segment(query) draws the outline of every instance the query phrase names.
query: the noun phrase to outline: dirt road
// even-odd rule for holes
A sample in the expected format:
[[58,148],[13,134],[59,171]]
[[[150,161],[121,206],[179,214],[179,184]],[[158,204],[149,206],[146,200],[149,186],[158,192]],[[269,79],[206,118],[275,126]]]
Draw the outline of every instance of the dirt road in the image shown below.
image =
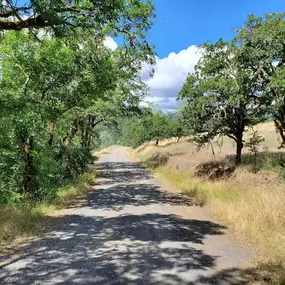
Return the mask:
[[82,206],[71,208],[65,211],[65,216],[56,218],[53,227],[42,239],[27,246],[18,254],[0,260],[0,264],[6,263],[0,267],[0,284],[42,284],[87,284],[106,285],[111,284],[132,285],[139,284],[144,285],[161,284],[165,285],[218,284],[247,284],[247,281],[240,277],[235,268],[243,264],[251,255],[247,252],[232,243],[225,234],[226,230],[223,226],[208,219],[205,210],[191,205],[191,200],[182,196],[165,191],[165,186],[152,177],[126,154],[126,148],[115,148],[98,162],[99,178],[87,201]]

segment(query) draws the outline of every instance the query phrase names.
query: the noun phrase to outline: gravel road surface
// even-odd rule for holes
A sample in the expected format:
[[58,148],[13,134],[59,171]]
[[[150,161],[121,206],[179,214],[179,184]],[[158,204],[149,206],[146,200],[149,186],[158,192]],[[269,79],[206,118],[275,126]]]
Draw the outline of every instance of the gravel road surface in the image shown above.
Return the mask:
[[126,148],[120,147],[113,149],[106,155],[98,161],[98,167],[99,179],[95,181],[87,200],[80,206],[73,207],[64,211],[64,215],[55,217],[51,227],[42,239],[33,242],[16,254],[0,259],[0,284],[6,285],[15,284],[29,284],[38,285],[55,284],[134,285],[138,284],[145,285],[159,284],[166,285],[219,284],[223,285],[234,284],[249,284],[238,273],[237,268],[245,263],[251,255],[244,249],[234,244],[227,236],[225,227],[209,218],[205,209],[193,206],[190,199],[166,190],[168,186],[164,185],[145,171],[142,167],[128,156]]

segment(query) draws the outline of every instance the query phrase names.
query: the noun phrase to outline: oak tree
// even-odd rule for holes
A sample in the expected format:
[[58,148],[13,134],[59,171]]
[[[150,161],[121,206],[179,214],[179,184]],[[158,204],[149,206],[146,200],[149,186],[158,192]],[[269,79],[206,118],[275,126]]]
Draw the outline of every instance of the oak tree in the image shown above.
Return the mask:
[[234,42],[229,43],[219,40],[216,44],[207,43],[202,46],[203,55],[198,64],[196,65],[194,74],[189,74],[187,79],[179,94],[179,98],[187,100],[187,104],[182,111],[185,120],[190,127],[190,131],[196,138],[200,146],[212,140],[217,136],[227,136],[235,141],[236,145],[236,162],[238,165],[241,161],[241,155],[243,147],[243,136],[246,127],[255,124],[261,120],[262,116],[259,107],[259,101],[260,94],[257,94],[251,79],[251,70],[242,68],[237,60],[237,56],[239,49]]

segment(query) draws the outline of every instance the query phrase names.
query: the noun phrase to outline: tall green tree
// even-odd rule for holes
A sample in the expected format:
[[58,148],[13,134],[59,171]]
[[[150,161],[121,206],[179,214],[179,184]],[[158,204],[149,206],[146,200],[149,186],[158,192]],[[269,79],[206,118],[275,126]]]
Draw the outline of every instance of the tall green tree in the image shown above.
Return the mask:
[[257,94],[251,79],[251,70],[242,68],[237,60],[237,56],[239,49],[234,42],[228,43],[221,40],[214,44],[207,43],[202,46],[203,56],[195,68],[195,73],[189,75],[185,83],[180,92],[179,98],[187,100],[187,104],[182,111],[184,118],[190,128],[190,133],[194,134],[199,144],[202,145],[212,140],[217,136],[227,136],[236,142],[236,162],[238,165],[241,161],[241,155],[243,147],[243,136],[246,127],[255,124],[261,120],[262,116],[261,109],[258,108],[260,94]]
[[[57,38],[43,37],[40,41],[36,39],[33,34],[23,31],[6,33],[0,48],[1,67],[0,90],[1,133],[0,146],[1,150],[0,163],[2,178],[0,182],[0,198],[4,201],[18,195],[28,197],[37,200],[53,194],[60,181],[73,178],[84,171],[92,159],[91,154],[92,140],[96,139],[94,129],[101,121],[108,122],[122,116],[127,116],[136,112],[145,86],[139,79],[141,54],[131,53],[125,55],[125,67],[121,55],[124,49],[120,48],[114,52],[105,47],[101,37],[96,37],[82,31],[82,35],[61,39]],[[128,63],[132,58],[134,62],[131,67]]]
[[157,146],[159,141],[165,139],[176,137],[181,137],[184,133],[184,131],[180,121],[174,115],[170,113],[165,113],[161,110],[157,108],[153,110],[153,109],[148,107],[144,109],[143,108],[142,112],[135,117],[125,121],[122,125],[122,143],[133,147],[137,147],[142,144],[154,141]]
[[[133,63],[139,64],[146,63],[154,64],[154,46],[150,44],[146,39],[146,35],[152,26],[155,15],[152,0],[83,0],[85,1],[57,0],[20,1],[14,0],[6,0],[0,2],[0,31],[28,29],[40,39],[45,35],[52,37],[74,36],[74,34],[88,31],[92,35],[103,40],[107,37],[121,37],[123,47],[120,51],[122,60],[126,62],[130,56],[142,59],[140,61],[129,60],[129,66],[133,68]],[[122,64],[122,67],[127,68],[128,64]]]
[[281,13],[277,14],[270,14],[260,17],[256,17],[250,14],[244,28],[241,29],[237,37],[240,45],[240,49],[238,59],[242,67],[251,70],[251,80],[254,82],[256,91],[263,94],[262,98],[264,103],[263,108],[267,108],[269,116],[274,120],[277,132],[280,134],[281,140],[281,147],[285,147],[285,97],[284,93],[285,75],[285,44],[284,40],[285,36],[285,13]]

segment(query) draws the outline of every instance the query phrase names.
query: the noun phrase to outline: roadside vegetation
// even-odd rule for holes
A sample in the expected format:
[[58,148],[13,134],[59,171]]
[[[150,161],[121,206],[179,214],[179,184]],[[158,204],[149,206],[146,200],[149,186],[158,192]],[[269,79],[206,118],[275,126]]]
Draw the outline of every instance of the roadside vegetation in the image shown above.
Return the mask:
[[[0,6],[0,128],[0,242],[10,240],[22,233],[28,234],[33,232],[37,224],[52,207],[66,205],[77,196],[95,174],[90,173],[95,159],[92,154],[94,150],[104,146],[103,134],[106,130],[114,128],[119,120],[133,116],[142,112],[140,102],[146,93],[146,86],[140,77],[143,64],[154,64],[154,47],[145,40],[146,34],[151,27],[154,14],[154,7],[151,1],[88,1],[29,1],[25,3],[17,1],[4,1]],[[122,38],[122,44],[112,51],[105,42],[112,41],[111,36]]]
[[285,210],[285,183],[275,172],[261,171],[257,173],[253,173],[242,167],[238,168],[232,177],[223,179],[208,179],[204,177],[198,177],[195,168],[184,170],[179,170],[179,163],[173,164],[169,164],[165,163],[167,156],[160,154],[160,159],[157,161],[157,155],[152,156],[146,160],[147,152],[142,154],[138,153],[139,157],[144,161],[146,166],[155,166],[155,172],[174,185],[182,192],[192,197],[195,204],[199,206],[209,205],[218,218],[227,224],[238,233],[237,238],[245,239],[253,244],[256,249],[263,250],[272,257],[283,261],[285,256],[284,246],[285,238],[284,234],[285,228],[284,218]]
[[44,222],[48,221],[50,215],[56,210],[62,209],[74,204],[79,196],[91,188],[90,184],[96,177],[94,170],[90,170],[80,176],[71,184],[66,185],[63,187],[58,189],[57,192],[56,198],[51,199],[44,202],[39,202],[35,205],[32,204],[27,200],[20,203],[12,203],[8,205],[0,205],[0,224],[1,228],[0,237],[0,245],[6,244],[18,237],[27,237],[40,234]]
[[[279,161],[285,158],[283,153],[276,153],[278,158],[276,163],[276,156],[269,153],[257,154],[264,158],[260,160],[258,172],[254,168],[254,159],[252,154],[248,153],[246,163],[236,168],[234,172],[224,176],[211,178],[212,174],[216,175],[220,164],[223,174],[229,163],[222,164],[223,160],[209,161],[211,165],[209,172],[204,166],[208,164],[205,159],[211,154],[211,148],[204,147],[197,153],[190,152],[191,148],[196,148],[195,144],[186,141],[169,143],[169,141],[161,141],[162,146],[156,146],[154,141],[143,148],[136,149],[133,154],[138,159],[161,179],[172,185],[180,192],[191,197],[195,206],[207,206],[218,220],[227,226],[235,239],[240,243],[249,247],[258,254],[257,266],[256,271],[249,272],[256,281],[263,281],[267,284],[284,284],[285,236],[285,181],[283,177],[283,169],[281,177],[279,171],[280,167]],[[197,175],[200,166],[203,166],[204,175]],[[199,167],[193,167],[191,163],[195,159]],[[226,154],[221,150],[220,157]],[[232,163],[229,164],[234,167]]]

